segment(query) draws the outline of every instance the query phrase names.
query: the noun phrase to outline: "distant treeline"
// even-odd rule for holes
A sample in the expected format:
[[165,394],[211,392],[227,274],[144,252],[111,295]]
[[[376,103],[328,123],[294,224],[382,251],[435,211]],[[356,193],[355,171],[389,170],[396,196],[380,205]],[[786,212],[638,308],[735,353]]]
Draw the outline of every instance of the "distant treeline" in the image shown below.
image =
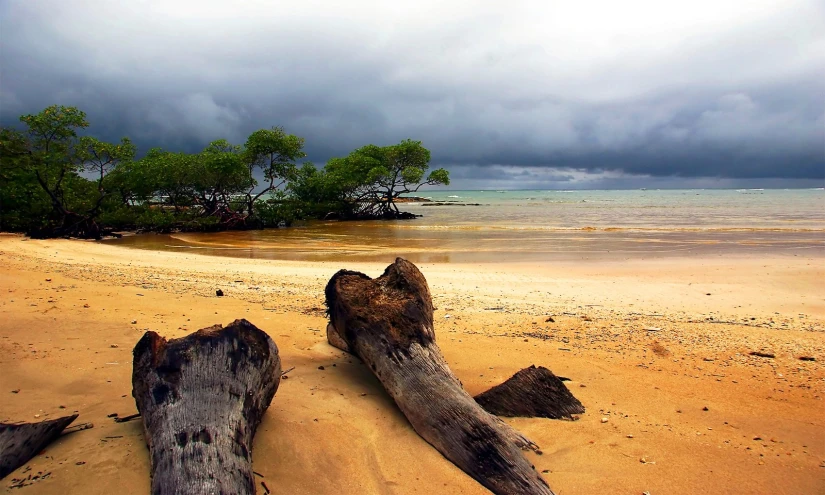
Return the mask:
[[[304,139],[290,134],[279,127],[254,131],[242,146],[222,140],[213,141],[200,153],[182,153],[153,148],[138,160],[136,147],[127,137],[114,144],[77,134],[89,126],[85,113],[74,107],[50,106],[39,113],[19,117],[25,128],[0,128],[0,230],[25,232],[34,237],[72,236],[92,239],[116,230],[160,231],[187,230],[193,231],[277,227],[302,219],[330,218],[349,219],[405,218],[394,202],[399,195],[416,191],[423,185],[449,184],[448,172],[442,168],[428,172],[431,153],[418,141],[406,140],[391,146],[366,145],[341,158],[333,158],[320,170],[311,163],[296,164],[304,156]],[[262,185],[254,176],[264,176]]]

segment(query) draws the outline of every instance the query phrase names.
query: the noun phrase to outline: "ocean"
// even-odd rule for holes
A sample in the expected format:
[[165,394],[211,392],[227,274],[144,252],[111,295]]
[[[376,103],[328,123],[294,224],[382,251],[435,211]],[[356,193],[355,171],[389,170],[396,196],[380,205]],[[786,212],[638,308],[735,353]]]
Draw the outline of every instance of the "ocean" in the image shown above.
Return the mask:
[[147,234],[102,241],[141,249],[188,250],[204,254],[250,258],[319,261],[392,261],[397,255],[418,263],[542,262],[558,260],[656,258],[672,256],[750,254],[825,255],[825,190],[819,189],[771,190],[574,190],[462,191],[429,190],[417,194],[431,201],[399,204],[400,209],[423,216],[413,220],[348,222],[316,221],[281,229],[211,233]]

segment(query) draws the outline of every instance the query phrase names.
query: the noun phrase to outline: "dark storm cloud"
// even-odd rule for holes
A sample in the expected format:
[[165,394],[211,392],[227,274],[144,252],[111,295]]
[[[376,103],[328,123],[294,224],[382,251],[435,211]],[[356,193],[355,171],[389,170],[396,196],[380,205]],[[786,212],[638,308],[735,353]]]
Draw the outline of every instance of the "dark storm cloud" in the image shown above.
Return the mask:
[[[304,6],[252,2],[238,5],[204,2],[135,2],[126,6],[108,2],[6,2],[1,3],[3,42],[0,51],[0,117],[4,125],[53,103],[78,106],[89,114],[92,133],[111,140],[127,134],[144,150],[152,145],[194,151],[217,137],[241,143],[252,130],[277,124],[306,139],[309,158],[319,163],[368,143],[387,144],[409,137],[422,140],[432,151],[434,164],[448,166],[459,183],[556,184],[581,180],[589,174],[609,185],[628,177],[690,177],[821,179],[825,177],[825,13],[819,2],[767,2],[762,13],[745,2],[725,14],[709,4],[678,12],[658,11],[657,3],[604,12],[606,20],[588,27],[582,12],[533,11],[533,4],[514,3],[506,9],[463,4],[455,9],[433,4],[420,11],[394,10],[381,3],[353,2],[345,8],[310,3]],[[719,22],[702,24],[707,16],[720,15]]]

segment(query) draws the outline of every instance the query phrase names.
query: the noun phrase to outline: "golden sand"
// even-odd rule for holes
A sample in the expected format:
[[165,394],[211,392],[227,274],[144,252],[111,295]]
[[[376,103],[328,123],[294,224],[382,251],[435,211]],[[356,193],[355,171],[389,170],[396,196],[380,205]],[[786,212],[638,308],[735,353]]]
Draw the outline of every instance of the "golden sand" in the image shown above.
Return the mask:
[[[547,264],[420,264],[434,295],[437,340],[453,370],[472,395],[486,389],[533,363],[572,379],[567,384],[588,410],[577,422],[536,419],[506,420],[540,445],[544,455],[525,454],[560,494],[825,493],[825,264],[822,257],[800,256],[710,256],[659,260],[574,262]],[[78,422],[94,422],[94,428],[65,436],[1,483],[4,493],[146,494],[149,490],[149,461],[139,421],[117,424],[106,415],[135,413],[131,390],[131,349],[147,328],[174,338],[206,326],[246,318],[271,335],[279,346],[284,369],[294,367],[276,395],[254,440],[254,469],[275,493],[405,493],[483,493],[487,492],[417,436],[371,374],[357,360],[326,344],[322,287],[339,268],[356,269],[377,277],[387,263],[351,263],[251,260],[138,250],[90,242],[58,240],[36,241],[3,234],[0,247],[0,421],[38,421],[78,410]],[[19,489],[10,488],[12,477],[47,472],[50,477]],[[775,358],[751,356],[752,350],[773,353]],[[214,297],[220,287],[226,297]]]

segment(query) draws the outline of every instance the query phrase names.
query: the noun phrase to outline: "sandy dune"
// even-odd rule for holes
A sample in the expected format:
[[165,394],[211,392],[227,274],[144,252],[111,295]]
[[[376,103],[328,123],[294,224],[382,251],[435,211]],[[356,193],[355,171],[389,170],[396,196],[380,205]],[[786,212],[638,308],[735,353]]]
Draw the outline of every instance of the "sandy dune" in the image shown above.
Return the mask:
[[[552,264],[419,265],[431,285],[436,307],[436,336],[450,365],[471,394],[481,392],[529,364],[544,365],[563,377],[588,410],[577,422],[530,419],[507,420],[541,446],[544,455],[526,454],[557,492],[565,494],[825,493],[825,257],[797,256],[704,257],[673,260]],[[76,411],[95,428],[65,436],[0,484],[5,493],[147,494],[149,487],[149,462],[139,421],[116,424],[106,415],[135,413],[131,390],[131,349],[147,328],[175,338],[205,326],[246,318],[271,335],[279,346],[284,368],[293,368],[277,393],[254,441],[254,469],[276,493],[440,493],[471,494],[487,492],[418,437],[363,365],[325,342],[322,290],[329,277],[340,268],[357,269],[376,277],[387,265],[284,262],[236,259],[136,250],[78,241],[35,241],[3,234],[0,245],[0,420],[34,421]],[[12,480],[40,472],[50,476],[21,488],[11,488]],[[776,358],[750,356],[751,351],[771,352]],[[226,297],[214,297],[218,287]]]

